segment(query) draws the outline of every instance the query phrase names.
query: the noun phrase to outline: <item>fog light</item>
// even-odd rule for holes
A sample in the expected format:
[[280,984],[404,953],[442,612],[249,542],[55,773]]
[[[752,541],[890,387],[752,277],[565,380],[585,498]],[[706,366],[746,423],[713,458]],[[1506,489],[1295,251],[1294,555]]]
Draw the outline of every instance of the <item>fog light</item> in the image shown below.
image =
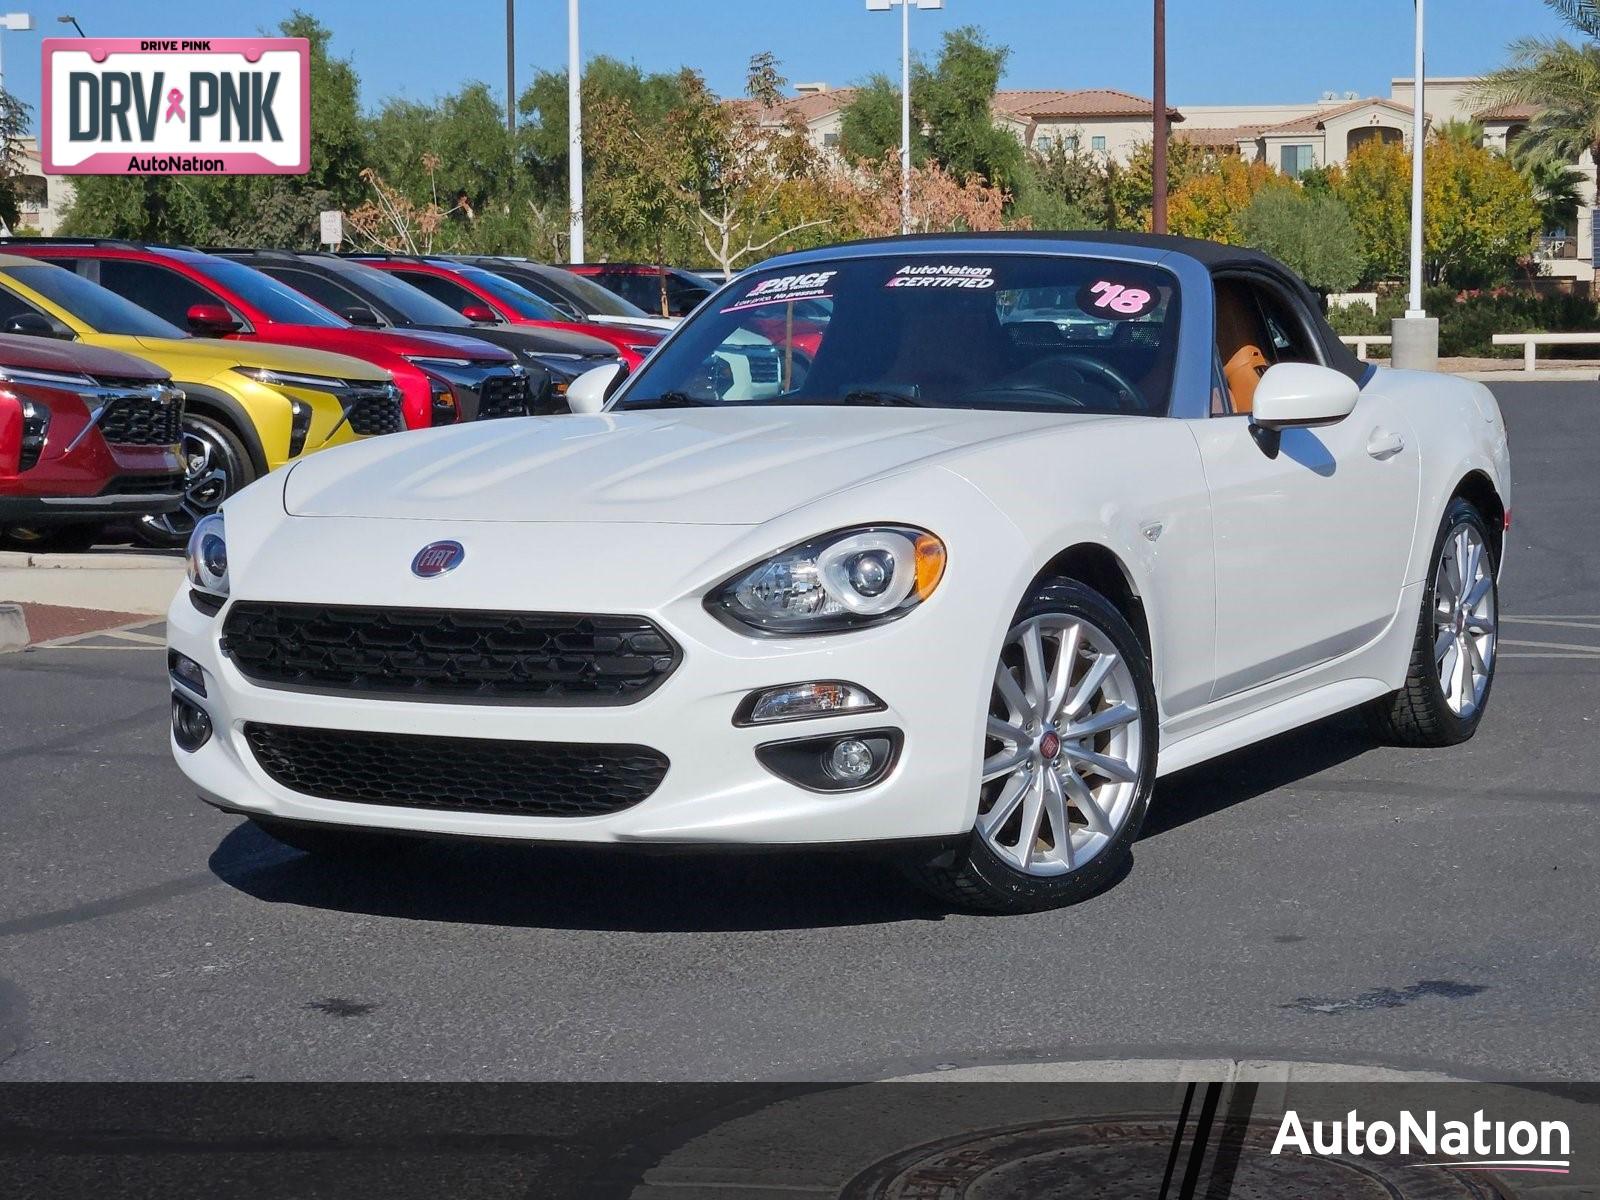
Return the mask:
[[453,424],[457,422],[459,414],[456,398],[453,392],[443,385],[436,384],[431,394],[431,425],[436,426]]
[[825,770],[834,778],[845,783],[858,783],[871,775],[875,766],[875,757],[871,747],[864,741],[854,738],[837,742],[831,749],[824,763]]
[[168,650],[169,672],[174,680],[202,697],[207,696],[203,670],[197,662],[173,650]]
[[882,711],[885,707],[882,701],[868,690],[852,683],[837,681],[815,681],[780,686],[750,693],[735,712],[734,723],[741,726],[775,723],[834,715]]
[[899,729],[878,729],[764,744],[756,749],[757,759],[765,768],[786,781],[815,792],[846,792],[859,790],[877,784],[889,774],[898,759],[903,739]]
[[288,457],[293,458],[298,457],[304,449],[310,430],[313,412],[310,405],[298,399],[291,399],[291,428]]
[[174,740],[180,749],[192,753],[201,748],[212,737],[213,727],[208,714],[196,704],[175,693],[172,698],[172,724]]

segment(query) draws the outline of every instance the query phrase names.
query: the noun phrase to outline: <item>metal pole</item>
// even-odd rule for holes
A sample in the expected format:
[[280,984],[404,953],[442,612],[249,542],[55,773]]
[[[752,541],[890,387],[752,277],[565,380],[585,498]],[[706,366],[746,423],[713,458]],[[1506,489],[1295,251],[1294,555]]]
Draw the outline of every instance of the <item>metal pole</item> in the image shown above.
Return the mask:
[[1152,230],[1158,234],[1168,233],[1168,151],[1169,129],[1166,96],[1167,89],[1166,68],[1166,0],[1154,0],[1154,68],[1153,185]]
[[910,51],[910,11],[913,0],[901,0],[902,14],[902,126],[901,171],[902,179],[901,196],[902,234],[909,234],[911,227],[911,107],[909,57]]
[[514,0],[506,0],[506,126],[509,133],[515,133],[515,115],[516,99],[514,79]]
[[579,0],[568,0],[569,16],[568,47],[569,119],[569,205],[570,209],[569,250],[570,262],[584,263],[583,166],[581,123],[581,72],[579,46]]
[[1425,101],[1424,0],[1415,0],[1415,49],[1414,122],[1412,156],[1411,236],[1410,257],[1410,293],[1408,318],[1426,317],[1423,300],[1424,245],[1424,166],[1426,129],[1425,120]]

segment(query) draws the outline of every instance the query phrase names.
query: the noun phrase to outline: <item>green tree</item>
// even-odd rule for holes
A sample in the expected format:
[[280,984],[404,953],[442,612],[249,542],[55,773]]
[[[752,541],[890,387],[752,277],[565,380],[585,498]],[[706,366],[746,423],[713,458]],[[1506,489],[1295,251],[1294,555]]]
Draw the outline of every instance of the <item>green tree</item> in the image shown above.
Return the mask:
[[945,33],[938,62],[931,72],[918,65],[912,92],[928,128],[928,154],[962,184],[975,175],[992,185],[1014,193],[1021,179],[1024,153],[1021,144],[1011,133],[994,125],[992,104],[1010,50],[990,44],[976,26],[964,26]]
[[1067,139],[1056,139],[1046,150],[1029,152],[1013,207],[1013,216],[1036,229],[1103,229],[1107,227],[1107,176],[1104,160],[1096,154],[1078,149],[1078,143]]
[[1299,273],[1312,287],[1324,292],[1350,291],[1362,277],[1365,265],[1360,239],[1348,210],[1336,198],[1325,194],[1311,194],[1292,187],[1274,187],[1258,191],[1236,221],[1242,243],[1269,253]]
[[25,164],[22,143],[29,130],[31,109],[7,91],[0,90],[0,218],[10,227],[18,220],[20,202],[24,199],[22,175]]
[[[875,74],[858,87],[852,101],[843,111],[839,147],[842,154],[854,163],[877,163],[891,150],[898,149],[901,143],[901,99],[899,86],[885,75]],[[912,145],[913,166],[920,166],[927,160],[928,140],[924,131],[917,82],[913,80]]]
[[1570,232],[1584,200],[1582,188],[1587,179],[1583,172],[1565,163],[1543,158],[1524,159],[1516,163],[1531,189],[1535,202],[1540,208],[1543,231],[1547,233]]
[[1355,227],[1366,266],[1362,277],[1369,281],[1400,278],[1406,272],[1410,230],[1409,202],[1411,182],[1411,158],[1402,145],[1374,139],[1352,149],[1345,164],[1330,172],[1331,191],[1345,207]]

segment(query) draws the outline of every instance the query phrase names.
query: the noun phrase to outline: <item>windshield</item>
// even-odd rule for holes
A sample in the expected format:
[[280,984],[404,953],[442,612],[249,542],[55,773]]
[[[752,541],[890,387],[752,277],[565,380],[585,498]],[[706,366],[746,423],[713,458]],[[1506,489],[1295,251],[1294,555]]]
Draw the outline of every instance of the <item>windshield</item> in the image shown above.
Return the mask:
[[115,293],[61,267],[39,264],[9,268],[11,277],[57,305],[98,333],[127,336],[183,339],[190,335]]
[[1011,254],[909,254],[839,259],[747,274],[651,357],[617,408],[746,403],[898,406],[1164,415],[1169,409],[1178,337],[1178,284],[1170,272],[1148,265],[1089,257]]
[[[573,298],[583,312],[606,316],[628,318],[647,318],[651,315],[622,297],[588,279],[571,272],[561,272],[564,277],[554,286]],[[514,274],[515,268],[508,268]],[[556,272],[561,268],[551,268]]]
[[474,324],[453,308],[391,273],[361,264],[346,263],[340,269],[350,273],[352,282],[396,311],[405,322],[420,325],[470,327]]
[[514,282],[481,268],[473,267],[458,267],[460,274],[481,289],[490,293],[519,316],[533,320],[564,322],[570,319],[547,301],[533,294]]
[[205,274],[265,316],[270,321],[292,324],[331,327],[346,327],[349,323],[297,291],[261,272],[232,260],[208,256],[201,258],[197,257],[194,262]]

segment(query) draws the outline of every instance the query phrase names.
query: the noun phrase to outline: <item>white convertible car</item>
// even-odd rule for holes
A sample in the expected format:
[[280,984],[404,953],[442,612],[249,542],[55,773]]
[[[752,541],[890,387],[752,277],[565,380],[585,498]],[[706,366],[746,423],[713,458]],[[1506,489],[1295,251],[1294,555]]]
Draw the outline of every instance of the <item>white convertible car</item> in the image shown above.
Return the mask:
[[[1136,838],[1158,777],[1358,705],[1389,740],[1436,747],[1470,738],[1486,710],[1496,661],[1497,577],[1510,510],[1507,435],[1490,391],[1459,379],[1358,363],[1329,330],[1307,286],[1274,261],[1250,251],[1145,235],[984,235],[884,240],[791,255],[740,276],[677,328],[631,379],[604,368],[573,385],[573,414],[382,437],[320,455],[264,478],[195,530],[186,587],[169,612],[174,754],[203,797],[296,847],[325,854],[394,842],[393,834],[637,845],[779,847],[888,844],[921,882],[955,904],[997,911],[1036,909],[1081,899],[1109,881]],[[749,344],[758,326],[779,352],[780,385],[769,398],[731,387],[718,355]],[[771,335],[798,304],[814,315],[803,353]]]

